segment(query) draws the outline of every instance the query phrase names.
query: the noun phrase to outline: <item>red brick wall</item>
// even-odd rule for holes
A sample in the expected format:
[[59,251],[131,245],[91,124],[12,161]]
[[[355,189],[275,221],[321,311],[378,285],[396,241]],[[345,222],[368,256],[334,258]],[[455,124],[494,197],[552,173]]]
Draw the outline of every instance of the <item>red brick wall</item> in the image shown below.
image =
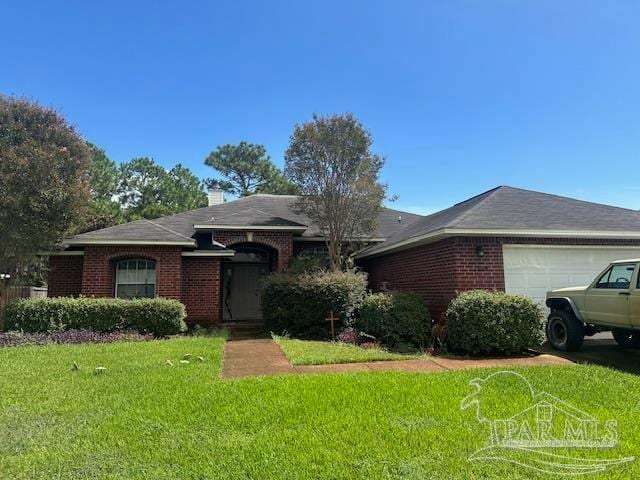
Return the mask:
[[[504,291],[505,285],[502,246],[502,238],[483,238],[457,237],[453,239],[456,253],[455,270],[455,292],[477,289]],[[477,249],[481,245],[484,253],[482,257],[478,256]]]
[[221,262],[219,258],[211,257],[182,257],[182,294],[181,298],[187,309],[188,315],[187,322],[191,325],[197,324],[204,327],[209,327],[221,321]]
[[48,283],[48,290],[47,294],[49,297],[68,296],[80,296],[82,288],[83,266],[83,256],[52,256],[49,260]]
[[[252,237],[251,243],[262,244],[273,248],[278,252],[276,270],[280,271],[288,265],[289,261],[293,254],[293,237],[291,233],[287,232],[260,232],[254,231]],[[213,239],[232,249],[234,244],[241,243],[247,243],[247,232],[241,231],[213,231]]]
[[[553,238],[483,237],[456,237],[370,259],[365,259],[359,262],[369,274],[369,281],[372,289],[379,290],[384,282],[388,282],[388,289],[413,291],[423,296],[433,317],[437,319],[445,310],[450,300],[459,292],[478,288],[504,291],[505,285],[502,249],[504,244],[526,244],[580,246],[640,246],[640,241],[628,240],[558,239]],[[476,254],[479,245],[483,247],[484,254],[481,258]]]
[[115,265],[118,260],[130,258],[142,258],[156,261],[156,295],[160,297],[180,299],[182,291],[182,265],[181,248],[176,246],[85,246],[84,265],[82,276],[82,294],[86,296],[107,297],[113,297],[115,292]]
[[369,285],[374,290],[379,290],[385,286],[392,290],[399,290],[412,291],[421,295],[424,299],[432,315],[436,318],[442,313],[453,296],[456,288],[456,252],[455,243],[451,238],[426,245],[420,246],[360,262],[369,275]]

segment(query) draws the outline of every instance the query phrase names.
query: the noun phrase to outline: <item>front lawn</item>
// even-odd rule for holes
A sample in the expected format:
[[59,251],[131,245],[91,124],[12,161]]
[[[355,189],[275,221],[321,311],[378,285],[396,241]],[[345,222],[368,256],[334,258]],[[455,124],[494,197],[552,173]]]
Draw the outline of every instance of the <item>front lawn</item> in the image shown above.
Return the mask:
[[[402,479],[559,478],[523,469],[506,462],[469,462],[467,457],[485,444],[489,432],[477,421],[474,410],[460,411],[460,401],[474,390],[467,382],[491,373],[487,370],[428,373],[372,373],[274,376],[221,381],[219,375],[224,338],[220,336],[131,343],[0,348],[0,478],[15,479],[280,479]],[[575,366],[518,369],[536,389],[542,389],[602,419],[617,419],[621,445],[612,449],[587,449],[569,454],[591,458],[637,455],[640,450],[640,380],[635,376],[597,367]],[[499,416],[528,405],[515,384],[487,392],[482,404]],[[640,461],[635,461],[587,478],[640,478]],[[185,353],[193,354],[190,364],[179,363]],[[102,375],[93,373],[98,365],[108,368]],[[204,363],[192,360],[203,355]],[[80,370],[71,370],[75,361]]]
[[290,362],[294,365],[315,365],[345,363],[355,363],[390,360],[405,360],[418,359],[419,355],[400,354],[388,352],[381,348],[363,348],[353,345],[340,342],[318,341],[291,339],[273,335],[274,340],[280,347]]

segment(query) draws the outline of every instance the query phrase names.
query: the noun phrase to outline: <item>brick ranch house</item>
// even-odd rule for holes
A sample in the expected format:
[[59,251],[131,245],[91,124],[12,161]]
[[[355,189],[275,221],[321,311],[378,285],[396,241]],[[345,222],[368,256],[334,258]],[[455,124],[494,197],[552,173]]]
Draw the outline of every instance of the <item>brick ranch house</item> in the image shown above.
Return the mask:
[[[326,252],[326,247],[317,227],[306,217],[295,212],[296,196],[258,194],[224,203],[222,191],[209,191],[209,206],[195,210],[151,220],[140,220],[78,235],[64,241],[62,250],[50,253],[48,296],[143,297],[161,297],[178,299],[186,305],[189,325],[208,326],[224,322],[261,320],[259,289],[260,277],[285,269],[292,257],[305,252]],[[414,214],[385,208],[379,214],[377,230],[363,244],[380,243],[421,217]]]
[[[540,300],[550,288],[587,283],[612,260],[640,256],[640,212],[509,187],[499,187],[426,217],[384,208],[379,216],[378,229],[367,241],[369,245],[356,255],[357,263],[368,272],[372,289],[410,290],[421,294],[434,317],[439,318],[452,298],[460,291],[481,288],[525,294]],[[75,236],[65,241],[63,250],[50,254],[49,295],[113,297],[159,296],[179,299],[187,306],[189,324],[209,325],[235,321],[255,321],[260,319],[259,282],[261,277],[283,269],[292,257],[303,252],[319,252],[325,247],[316,225],[294,211],[295,196],[254,195],[222,204],[221,192],[210,192],[210,206],[153,220],[141,220]]]

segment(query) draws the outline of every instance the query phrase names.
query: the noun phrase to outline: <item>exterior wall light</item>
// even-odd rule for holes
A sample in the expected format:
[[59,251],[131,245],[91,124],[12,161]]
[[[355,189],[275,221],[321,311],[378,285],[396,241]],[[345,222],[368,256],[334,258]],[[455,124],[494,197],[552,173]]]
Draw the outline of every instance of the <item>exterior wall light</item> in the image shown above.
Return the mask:
[[484,248],[482,245],[478,245],[476,248],[476,253],[477,257],[481,258],[485,256]]

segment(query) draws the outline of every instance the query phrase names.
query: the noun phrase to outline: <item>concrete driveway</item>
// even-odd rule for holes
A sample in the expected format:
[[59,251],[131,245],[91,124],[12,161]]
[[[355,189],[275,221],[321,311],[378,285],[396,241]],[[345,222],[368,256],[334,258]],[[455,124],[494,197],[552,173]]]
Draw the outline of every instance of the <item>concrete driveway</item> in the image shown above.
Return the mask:
[[554,349],[547,343],[540,347],[539,351],[568,359],[578,363],[586,363],[599,365],[609,367],[629,373],[640,374],[640,349],[624,349],[618,346],[612,337],[610,333],[603,333],[590,337],[586,337],[582,348],[577,352],[560,352]]

